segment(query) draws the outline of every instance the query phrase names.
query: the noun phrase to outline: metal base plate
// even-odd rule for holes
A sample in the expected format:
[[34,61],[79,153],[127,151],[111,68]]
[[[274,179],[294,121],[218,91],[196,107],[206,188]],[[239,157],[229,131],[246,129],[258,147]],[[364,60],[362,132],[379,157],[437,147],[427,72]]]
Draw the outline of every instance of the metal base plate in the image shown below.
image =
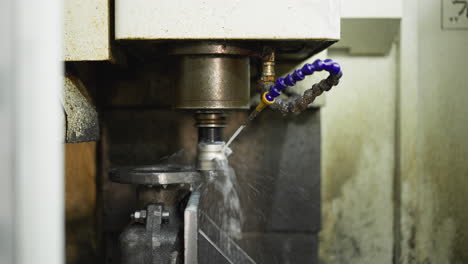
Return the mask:
[[149,166],[127,167],[112,168],[109,173],[111,181],[126,184],[155,185],[183,184],[196,182],[199,178],[199,173],[191,167],[187,167],[175,165],[153,165]]

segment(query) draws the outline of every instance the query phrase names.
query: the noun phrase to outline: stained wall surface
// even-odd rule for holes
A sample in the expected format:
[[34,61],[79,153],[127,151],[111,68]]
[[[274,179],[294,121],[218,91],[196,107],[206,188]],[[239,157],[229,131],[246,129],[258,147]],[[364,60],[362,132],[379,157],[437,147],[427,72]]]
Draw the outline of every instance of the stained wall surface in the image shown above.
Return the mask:
[[[341,86],[328,94],[322,117],[322,165],[323,169],[322,180],[322,230],[320,247],[322,263],[468,263],[468,208],[465,204],[468,190],[468,113],[466,107],[468,100],[468,85],[466,81],[468,72],[468,29],[449,30],[442,27],[442,0],[403,1],[400,30],[390,53],[379,56],[352,56],[345,51],[329,51],[330,56],[343,64],[345,75]],[[459,19],[468,19],[466,9],[461,5]]]
[[325,263],[391,263],[393,240],[393,209],[392,186],[394,174],[395,146],[395,108],[396,104],[395,91],[397,85],[396,74],[396,47],[388,55],[375,57],[359,57],[349,56],[344,52],[330,51],[328,55],[341,64],[345,74],[339,86],[328,93],[322,116],[322,201],[322,237],[320,248]]
[[[468,263],[468,208],[465,201],[468,190],[468,114],[466,106],[468,101],[467,77],[468,71],[468,28],[460,30],[443,29],[441,25],[441,3],[437,0],[404,3],[407,20],[403,20],[401,50],[401,83],[400,87],[401,101],[401,126],[399,130],[401,141],[400,161],[401,193],[401,263]],[[468,20],[468,10],[464,10],[458,18]],[[463,7],[458,5],[460,12]]]

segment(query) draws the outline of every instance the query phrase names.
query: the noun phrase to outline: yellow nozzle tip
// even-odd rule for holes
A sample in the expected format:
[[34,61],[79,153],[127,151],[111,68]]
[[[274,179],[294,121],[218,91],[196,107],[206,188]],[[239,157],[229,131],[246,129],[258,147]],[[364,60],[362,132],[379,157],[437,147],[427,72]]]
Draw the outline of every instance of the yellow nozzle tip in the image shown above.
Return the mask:
[[266,105],[270,105],[274,103],[275,101],[276,100],[270,101],[266,98],[266,96],[268,93],[269,92],[264,92],[262,96],[262,102]]
[[265,103],[261,102],[257,105],[257,106],[255,110],[258,112],[261,112],[267,105]]

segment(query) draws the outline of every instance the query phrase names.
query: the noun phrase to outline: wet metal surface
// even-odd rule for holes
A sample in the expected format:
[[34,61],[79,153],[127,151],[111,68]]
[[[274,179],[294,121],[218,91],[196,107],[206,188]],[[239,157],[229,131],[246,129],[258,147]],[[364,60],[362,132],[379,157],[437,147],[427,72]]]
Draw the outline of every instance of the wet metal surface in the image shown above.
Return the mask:
[[160,165],[154,166],[126,167],[113,168],[110,172],[110,177],[112,181],[127,184],[157,185],[178,184],[193,183],[199,178],[199,174],[193,167],[185,166],[175,166],[165,165],[167,166]]
[[[243,217],[241,229],[243,237],[238,240],[240,247],[257,263],[317,263],[317,249],[316,236],[320,228],[320,111],[308,110],[297,116],[285,117],[266,109],[242,133],[231,146],[233,154],[228,158],[237,175],[238,190]],[[197,133],[192,114],[184,112],[132,110],[111,110],[103,114],[105,138],[109,162],[105,166],[157,164],[164,157],[179,152],[178,163],[194,165],[196,151]],[[112,237],[123,229],[128,220],[128,216],[136,206],[134,186],[110,183],[107,175],[103,175],[102,195],[103,209],[103,224],[109,254],[115,254]],[[225,135],[230,135],[247,119],[248,112],[243,113],[232,113],[228,116]],[[281,262],[270,262],[276,259]],[[201,245],[205,242],[200,240]]]

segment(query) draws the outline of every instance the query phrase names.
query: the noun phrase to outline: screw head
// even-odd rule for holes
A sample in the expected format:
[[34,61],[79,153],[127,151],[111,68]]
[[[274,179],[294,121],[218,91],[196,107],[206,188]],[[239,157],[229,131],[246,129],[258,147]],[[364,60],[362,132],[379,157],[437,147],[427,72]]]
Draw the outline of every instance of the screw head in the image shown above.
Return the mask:
[[146,211],[144,210],[140,210],[142,211],[135,211],[135,212],[131,214],[131,218],[135,220],[142,219],[146,218]]
[[162,217],[165,218],[169,218],[170,214],[169,211],[163,211],[162,213]]

